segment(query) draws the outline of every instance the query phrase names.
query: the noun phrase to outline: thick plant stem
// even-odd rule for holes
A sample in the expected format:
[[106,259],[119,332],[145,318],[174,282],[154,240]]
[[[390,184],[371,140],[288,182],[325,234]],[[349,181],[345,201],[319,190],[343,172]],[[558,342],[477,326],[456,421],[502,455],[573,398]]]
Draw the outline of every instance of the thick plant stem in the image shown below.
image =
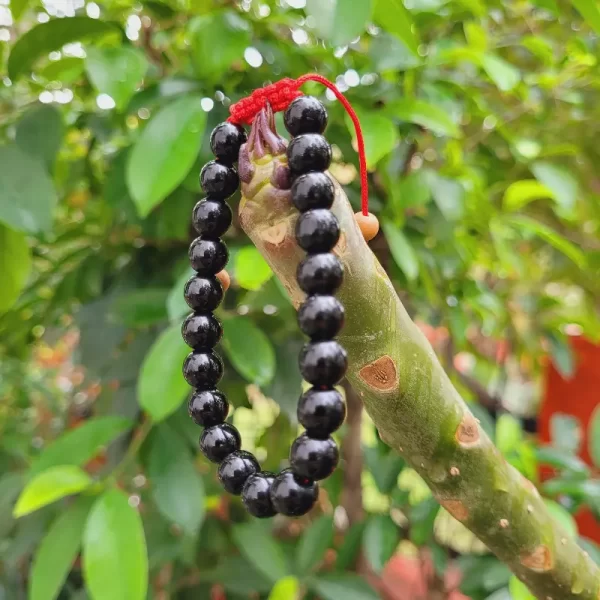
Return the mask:
[[[385,442],[400,453],[425,480],[442,506],[476,535],[521,579],[540,600],[600,600],[600,571],[588,556],[549,514],[534,485],[509,465],[484,432],[450,381],[425,337],[410,319],[385,272],[365,242],[356,224],[352,209],[341,187],[336,183],[336,195],[333,210],[340,222],[342,235],[335,251],[345,266],[345,280],[338,296],[346,308],[346,325],[339,339],[350,355],[348,377]],[[281,172],[286,166],[285,154],[271,147],[249,155],[251,165],[243,178],[240,223],[270,265],[297,307],[304,297],[296,282],[296,267],[305,254],[295,242],[294,229],[297,213],[290,200]],[[263,127],[270,121],[264,117]]]

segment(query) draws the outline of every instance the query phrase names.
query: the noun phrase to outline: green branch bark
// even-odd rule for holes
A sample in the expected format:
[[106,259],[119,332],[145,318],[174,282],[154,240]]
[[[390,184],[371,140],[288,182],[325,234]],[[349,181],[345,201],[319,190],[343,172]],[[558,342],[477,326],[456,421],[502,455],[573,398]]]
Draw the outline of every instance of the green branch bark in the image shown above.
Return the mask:
[[[340,339],[349,354],[348,379],[363,401],[383,440],[402,455],[427,483],[442,506],[476,535],[521,579],[540,600],[600,600],[600,571],[588,556],[549,514],[534,485],[509,465],[484,432],[447,376],[427,340],[408,315],[385,272],[365,242],[355,222],[352,208],[338,182],[333,210],[340,222],[343,233],[335,251],[344,264],[346,278],[338,296],[346,308],[346,324]],[[305,254],[295,243],[294,228],[297,215],[281,182],[287,161],[279,146],[271,142],[272,120],[262,114],[262,129],[270,125],[267,137],[254,126],[247,148],[241,148],[240,161],[243,194],[240,206],[240,224],[270,265],[297,307],[304,298],[295,279],[296,267]]]

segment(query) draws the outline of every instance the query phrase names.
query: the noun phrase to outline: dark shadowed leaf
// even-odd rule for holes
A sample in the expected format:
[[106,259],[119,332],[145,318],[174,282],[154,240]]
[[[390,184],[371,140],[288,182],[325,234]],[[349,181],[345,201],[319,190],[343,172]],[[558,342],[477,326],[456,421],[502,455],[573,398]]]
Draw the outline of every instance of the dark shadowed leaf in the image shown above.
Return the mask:
[[394,553],[399,542],[398,528],[388,515],[372,515],[367,521],[363,537],[363,545],[365,556],[374,570],[379,573],[383,570],[387,562]]
[[154,343],[145,358],[140,371],[138,382],[138,397],[139,403],[150,415],[154,421],[161,421],[171,414],[181,405],[189,391],[189,387],[182,374],[182,363],[190,351],[181,338],[181,324],[175,324],[163,332]]
[[362,544],[363,534],[365,526],[364,522],[353,524],[345,534],[342,544],[337,550],[336,566],[336,570],[342,571],[351,569],[358,559]]
[[145,600],[148,582],[148,564],[146,544],[141,518],[137,510],[129,505],[127,494],[115,489],[105,492],[94,504],[85,527],[83,539],[83,568],[86,584],[94,600]]
[[415,280],[419,272],[419,264],[417,256],[402,231],[393,223],[387,220],[382,220],[382,227],[389,245],[391,253],[396,263],[404,273],[408,280]]
[[589,452],[593,462],[596,467],[600,468],[600,406],[597,406],[593,413],[589,423],[589,429],[588,436]]
[[64,19],[53,19],[47,22],[37,25],[21,36],[13,47],[8,59],[8,71],[10,79],[14,79],[30,70],[37,59],[71,42],[99,36],[117,31],[114,25],[108,22],[81,16]]
[[193,166],[201,146],[203,132],[206,120],[206,113],[201,107],[199,98],[191,96],[178,99],[165,107],[156,114],[141,134],[129,156],[126,175],[128,188],[141,216],[145,217],[180,184]]
[[31,260],[28,242],[25,235],[20,232],[14,231],[0,223],[0,288],[3,292],[0,296],[0,314],[10,309],[17,300],[27,281],[31,268]]
[[[397,129],[391,119],[381,114],[362,110],[356,112],[359,116],[365,144],[365,149],[367,164],[370,169],[374,168],[378,161],[390,153],[396,145],[399,139]],[[355,138],[354,127],[349,117],[346,117],[346,123]]]
[[309,583],[310,588],[326,600],[379,600],[380,596],[376,593],[366,581],[357,575],[349,573],[344,574],[334,574],[324,575],[318,578],[312,579]]
[[17,125],[15,141],[24,152],[30,156],[38,158],[51,170],[62,141],[64,131],[64,127],[61,115],[54,106],[40,104],[28,110],[23,116]]
[[463,134],[445,110],[437,106],[422,100],[404,98],[390,103],[386,108],[386,112],[390,117],[417,124],[428,129],[440,135],[459,138]]
[[327,516],[322,516],[308,527],[304,532],[299,542],[296,552],[296,556],[294,564],[296,572],[300,575],[305,575],[318,565],[323,558],[326,551],[333,541],[334,527],[332,518]]
[[465,191],[462,185],[457,181],[451,178],[443,176],[434,171],[428,170],[426,176],[433,198],[437,206],[444,216],[449,221],[457,221],[463,217],[464,211],[464,205]]
[[578,192],[578,185],[577,181],[569,171],[563,167],[560,167],[544,161],[538,161],[531,165],[531,170],[537,179],[545,186],[552,191],[553,196],[562,209],[569,214],[574,208]]
[[483,68],[487,74],[501,91],[506,92],[511,90],[520,82],[520,74],[517,68],[499,57],[495,55],[486,53],[482,55],[481,60]]

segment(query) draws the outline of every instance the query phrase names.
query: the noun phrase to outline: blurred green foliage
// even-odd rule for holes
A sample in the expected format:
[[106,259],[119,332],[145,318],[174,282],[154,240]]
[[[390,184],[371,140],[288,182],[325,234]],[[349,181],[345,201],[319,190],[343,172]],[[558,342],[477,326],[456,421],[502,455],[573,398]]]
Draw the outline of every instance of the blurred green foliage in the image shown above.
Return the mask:
[[[476,600],[526,600],[528,592],[486,549],[436,504],[418,476],[381,442],[366,416],[338,433],[344,448],[362,438],[362,489],[350,486],[348,472],[361,479],[360,453],[344,455],[344,468],[325,483],[319,508],[305,520],[248,521],[237,499],[223,496],[212,467],[197,452],[198,431],[187,417],[181,363],[186,351],[177,329],[187,309],[180,294],[186,278],[191,209],[200,196],[197,173],[210,156],[208,133],[227,116],[227,106],[267,82],[316,70],[335,81],[357,108],[366,139],[372,210],[379,215],[383,232],[372,245],[407,305],[445,361],[448,371],[508,460],[536,482],[540,463],[554,466],[557,474],[540,487],[556,517],[576,536],[572,514],[584,504],[600,515],[600,481],[576,455],[581,424],[563,417],[553,424],[553,446],[539,447],[524,433],[520,419],[505,413],[494,423],[500,402],[518,414],[535,412],[540,359],[547,352],[567,377],[576,367],[565,334],[582,330],[589,339],[599,338],[598,298],[600,293],[599,64],[600,9],[588,0],[406,0],[97,0],[2,0],[0,14],[0,270],[0,598],[15,600],[271,599],[371,600],[393,554],[429,556],[434,564],[427,583],[439,592],[452,562],[461,566],[463,592]],[[267,469],[280,469],[296,429],[295,404],[302,385],[295,362],[301,340],[292,306],[267,266],[236,225],[228,236],[233,284],[219,313],[225,324],[226,377],[223,387],[234,407],[232,418]],[[331,117],[327,136],[335,146],[334,172],[358,208],[359,193],[351,130],[341,108],[315,84],[304,89],[325,99]],[[600,468],[600,412],[595,411],[590,452]],[[580,541],[597,561],[600,551],[588,539]]]

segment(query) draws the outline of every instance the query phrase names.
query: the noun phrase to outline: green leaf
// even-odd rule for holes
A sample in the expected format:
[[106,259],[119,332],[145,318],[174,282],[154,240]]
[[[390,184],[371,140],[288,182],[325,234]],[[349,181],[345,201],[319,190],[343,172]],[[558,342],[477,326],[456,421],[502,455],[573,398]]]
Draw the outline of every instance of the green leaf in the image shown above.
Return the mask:
[[550,434],[552,443],[554,447],[566,454],[575,455],[579,452],[582,439],[582,431],[579,420],[575,417],[571,415],[558,413],[554,413],[551,417],[550,422]]
[[312,590],[322,596],[323,600],[379,600],[380,596],[374,591],[366,581],[359,576],[354,574],[346,573],[344,574],[334,574],[324,575],[318,578],[313,579],[309,583]]
[[481,56],[481,64],[486,73],[499,89],[504,92],[512,90],[520,81],[520,73],[518,69],[498,56],[486,53]]
[[392,256],[409,281],[415,280],[418,276],[419,270],[419,264],[417,256],[406,238],[400,229],[390,221],[382,220],[382,228],[388,242]]
[[337,571],[351,570],[352,567],[358,559],[362,544],[362,540],[365,526],[365,522],[360,522],[352,524],[350,528],[345,534],[343,541],[337,552],[335,567]]
[[564,211],[569,212],[573,210],[577,198],[578,190],[578,184],[576,179],[565,169],[544,161],[537,161],[531,165],[531,170],[537,179],[545,186],[552,191],[553,196],[559,205]]
[[175,324],[163,332],[154,343],[145,357],[141,368],[138,380],[138,397],[139,403],[150,415],[154,421],[161,421],[177,410],[189,392],[189,387],[182,374],[182,366],[183,362],[190,351],[181,338],[181,324]]
[[[399,190],[397,195],[397,199],[401,209],[409,208],[417,206],[424,206],[430,201],[432,196],[425,169],[419,169],[412,172],[400,181]],[[397,185],[394,180],[391,185]],[[396,199],[396,194],[392,196]]]
[[566,469],[577,475],[589,477],[589,468],[579,457],[564,453],[562,450],[548,446],[545,446],[536,448],[536,453],[537,459],[540,464],[548,465],[560,469]]
[[193,165],[200,150],[206,119],[206,114],[200,105],[199,97],[183,97],[166,106],[155,115],[139,137],[129,157],[126,176],[127,184],[140,216],[145,217],[181,183]]
[[10,10],[14,21],[17,22],[19,21],[21,17],[29,7],[31,0],[10,0],[9,5],[10,3]]
[[237,371],[247,380],[260,386],[267,385],[274,377],[276,365],[275,353],[269,338],[254,323],[250,318],[238,316],[223,318],[224,331],[223,344],[227,356]]
[[549,227],[530,218],[523,216],[512,216],[507,219],[509,223],[526,232],[537,236],[545,241],[574,262],[579,268],[584,268],[587,262],[585,254],[582,250],[553,230]]
[[296,577],[288,576],[278,581],[272,589],[268,597],[268,600],[296,600],[299,598],[300,590],[300,583]]
[[589,453],[593,462],[596,467],[600,468],[600,405],[595,408],[589,421],[588,440]]
[[31,71],[34,63],[39,58],[59,49],[66,44],[77,41],[103,35],[107,33],[117,31],[113,24],[108,22],[81,16],[75,17],[54,19],[37,25],[19,37],[12,49],[8,61],[8,73],[10,78],[14,80],[22,74]]
[[49,81],[60,81],[63,85],[67,85],[79,79],[84,70],[85,66],[84,59],[76,57],[67,57],[59,60],[51,62],[37,72],[40,76]]
[[160,512],[170,521],[180,526],[185,533],[192,536],[196,534],[204,518],[204,492],[202,480],[197,472],[188,447],[178,435],[166,424],[160,424],[153,434],[148,462],[148,473],[152,489],[152,495]]
[[236,251],[233,261],[233,272],[235,280],[242,288],[253,291],[261,288],[266,282],[272,278],[273,273],[270,267],[256,247],[252,245],[248,245],[243,247]]
[[398,477],[405,465],[404,459],[394,451],[383,453],[376,447],[370,448],[368,447],[364,449],[364,456],[366,464],[374,479],[378,489],[383,494],[390,494],[397,483]]
[[458,221],[463,217],[464,211],[464,201],[465,191],[462,185],[458,181],[441,175],[435,171],[428,170],[426,174],[427,180],[434,200],[438,208],[448,221]]
[[306,0],[306,14],[314,19],[314,26],[317,36],[327,41],[333,46],[341,46],[347,44],[352,40],[363,33],[371,13],[371,0],[362,0],[358,3],[354,0]]
[[385,515],[373,515],[368,519],[364,533],[363,540],[363,544],[365,556],[369,563],[376,573],[381,573],[388,561],[394,553],[397,547],[399,541],[398,530],[396,526],[389,516]]
[[404,5],[402,0],[374,0],[373,20],[382,27],[389,33],[394,35],[416,56],[418,56],[418,51],[419,41],[411,15]]
[[[189,30],[191,41],[192,57],[196,71],[201,78],[213,81],[218,80],[228,72],[234,63],[242,65],[244,52],[251,42],[251,37],[248,23],[238,15],[229,11],[219,11],[197,17],[190,21]],[[222,42],[227,39],[227,43]]]
[[72,505],[55,520],[41,542],[37,550],[33,561],[29,583],[29,600],[56,600],[79,552],[82,538],[82,534],[91,505],[90,498],[79,498],[77,502]]
[[15,517],[21,517],[33,512],[66,496],[80,492],[93,483],[89,475],[75,465],[63,465],[51,468],[39,474],[28,483],[20,495],[15,506],[13,513]]
[[552,500],[545,498],[543,500],[549,513],[562,527],[572,538],[576,538],[578,534],[577,525],[574,518],[563,506]]
[[403,71],[417,67],[422,64],[422,60],[412,52],[404,42],[392,35],[386,33],[382,32],[371,40],[369,48],[369,56],[373,63],[374,70],[378,72],[389,70],[398,70]]
[[[365,150],[368,168],[373,169],[380,160],[391,152],[397,144],[399,139],[398,131],[391,119],[379,113],[361,110],[357,111],[360,121],[365,144]],[[346,123],[355,140],[355,134],[354,127],[350,118],[346,115]]]
[[505,210],[516,211],[536,199],[549,198],[553,197],[552,191],[544,185],[534,180],[524,180],[514,182],[507,187],[503,199],[503,206]]
[[449,116],[446,110],[422,100],[418,100],[409,98],[405,98],[390,102],[386,109],[388,116],[419,125],[439,135],[458,138],[462,137],[462,132]]
[[571,0],[572,3],[588,24],[596,33],[600,35],[600,8],[595,0]]
[[296,549],[295,568],[296,572],[302,576],[308,573],[319,564],[327,550],[333,542],[334,527],[332,517],[326,516],[322,516],[308,527],[304,532]]
[[127,496],[119,490],[113,489],[104,493],[95,503],[86,524],[83,539],[83,569],[87,588],[93,600],[146,600],[148,581],[148,559],[143,527],[139,513],[129,505]]
[[0,147],[0,188],[2,192],[0,196],[0,220],[13,229],[30,233],[36,233],[40,231],[48,231],[52,225],[53,212],[57,199],[53,184],[42,162],[37,158],[26,153],[14,143]]
[[73,430],[66,432],[44,449],[30,467],[29,475],[35,475],[51,467],[59,465],[70,465],[79,466],[83,465],[93,458],[99,451],[105,447],[116,437],[131,428],[132,422],[128,419],[117,416],[107,416],[88,420],[82,425]]
[[509,585],[509,589],[512,600],[536,600],[535,596],[530,593],[528,589],[517,577],[513,575],[510,580]]
[[64,127],[60,112],[54,106],[39,104],[28,110],[17,124],[15,142],[29,156],[37,158],[51,171],[62,142]]
[[148,66],[147,59],[141,51],[133,47],[125,46],[106,48],[101,48],[89,45],[86,49],[86,71],[92,83],[98,92],[108,94],[115,102],[117,110],[122,111],[126,106],[145,76]]
[[554,365],[563,378],[569,379],[575,374],[575,356],[567,338],[551,331],[546,337],[550,346],[550,352]]
[[246,523],[233,526],[233,539],[241,552],[256,569],[274,583],[290,574],[290,570],[283,550],[273,538],[268,524],[257,521]]
[[507,413],[503,413],[498,417],[496,425],[496,445],[501,452],[505,455],[515,450],[519,445],[523,438],[523,433],[520,422],[514,417]]
[[27,281],[31,268],[31,259],[28,242],[25,235],[8,228],[0,223],[0,287],[2,291],[0,298],[0,314],[10,309],[17,300]]
[[[171,290],[160,288],[143,288],[118,296],[113,304],[111,310],[116,320],[130,327],[143,327],[155,324],[167,320],[168,316],[167,311],[167,300]],[[183,286],[180,290],[181,297],[182,295]]]

